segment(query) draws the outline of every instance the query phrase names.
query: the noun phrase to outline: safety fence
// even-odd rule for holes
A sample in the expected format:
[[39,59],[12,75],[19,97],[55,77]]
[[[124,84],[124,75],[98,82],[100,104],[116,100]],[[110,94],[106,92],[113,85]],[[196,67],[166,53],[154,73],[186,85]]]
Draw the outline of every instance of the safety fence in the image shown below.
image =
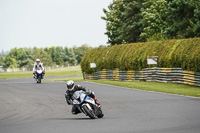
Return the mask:
[[89,80],[97,80],[101,79],[104,80],[108,80],[125,81],[123,80],[130,81],[151,81],[169,83],[177,83],[190,85],[199,86],[200,88],[200,72],[184,71],[180,68],[160,68],[154,67],[156,68],[146,68],[141,71],[125,70],[113,69],[115,70],[108,70],[104,69],[100,71],[97,71],[91,74],[83,73],[83,78]]

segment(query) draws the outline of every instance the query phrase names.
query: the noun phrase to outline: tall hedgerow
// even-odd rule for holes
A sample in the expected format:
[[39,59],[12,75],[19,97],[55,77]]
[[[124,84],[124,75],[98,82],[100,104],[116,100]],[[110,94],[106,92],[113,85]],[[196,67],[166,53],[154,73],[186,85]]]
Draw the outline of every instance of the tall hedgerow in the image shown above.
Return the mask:
[[[85,55],[82,60],[81,65],[83,73],[84,72],[89,73],[93,72],[97,70],[108,69],[113,69],[118,68],[121,70],[142,70],[143,68],[154,67],[154,66],[161,67],[169,68],[178,67],[182,68],[184,70],[189,70],[197,72],[200,72],[200,38],[194,38],[192,39],[170,40],[161,41],[157,41],[142,43],[136,43],[119,45],[115,45],[111,47],[97,48],[91,50],[85,53]],[[158,56],[158,64],[156,65],[148,65],[147,62],[147,57],[150,56]],[[90,64],[91,62],[95,62],[97,66],[96,68],[90,68]]]

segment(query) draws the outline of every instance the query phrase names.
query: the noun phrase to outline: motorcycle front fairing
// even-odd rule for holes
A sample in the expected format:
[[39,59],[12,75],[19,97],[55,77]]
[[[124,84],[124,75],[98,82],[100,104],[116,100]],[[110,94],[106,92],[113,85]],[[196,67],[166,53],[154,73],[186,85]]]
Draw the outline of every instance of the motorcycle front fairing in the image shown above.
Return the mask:
[[[82,110],[81,106],[86,105],[87,105],[90,110],[92,108],[88,105],[89,104],[84,101],[92,99],[86,95],[83,91],[77,91],[73,94],[72,98],[73,100],[73,104],[75,107],[76,105],[78,109],[82,112],[84,111]],[[85,111],[84,113],[86,114]]]
[[36,77],[37,79],[40,74],[43,80],[43,71],[41,69],[37,69],[39,70],[36,70]]
[[38,74],[42,74],[42,70],[37,70],[36,73]]
[[95,103],[94,99],[90,98],[92,97],[86,96],[85,101],[92,104],[96,104]]
[[72,97],[73,103],[73,105],[77,106],[80,111],[81,112],[87,115],[85,116],[88,116],[88,113],[84,111],[86,110],[83,109],[86,105],[88,109],[92,112],[94,112],[95,116],[100,116],[98,115],[102,113],[101,108],[101,106],[96,104],[93,98],[89,97],[87,94],[86,95],[84,91],[77,91],[75,92],[74,93]]
[[73,105],[79,105],[80,103],[78,100],[74,99],[73,101]]
[[88,96],[82,91],[76,91],[73,96],[72,98],[73,100],[73,104],[80,104],[84,102],[89,102],[87,103],[95,104],[95,102],[92,98]]

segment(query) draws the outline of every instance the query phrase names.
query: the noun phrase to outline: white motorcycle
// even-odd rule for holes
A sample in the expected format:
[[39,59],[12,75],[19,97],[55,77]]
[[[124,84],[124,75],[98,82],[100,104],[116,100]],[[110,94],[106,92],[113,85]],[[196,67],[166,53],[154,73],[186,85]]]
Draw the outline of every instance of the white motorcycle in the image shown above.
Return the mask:
[[43,78],[43,71],[41,69],[37,69],[35,75],[35,79],[37,83],[41,83],[41,79]]
[[90,117],[91,119],[102,118],[104,115],[101,109],[101,106],[96,104],[94,100],[90,97],[87,95],[86,95],[84,91],[76,91],[73,95],[72,97],[73,101],[73,105],[77,106],[80,111],[81,112],[85,114],[85,115]]

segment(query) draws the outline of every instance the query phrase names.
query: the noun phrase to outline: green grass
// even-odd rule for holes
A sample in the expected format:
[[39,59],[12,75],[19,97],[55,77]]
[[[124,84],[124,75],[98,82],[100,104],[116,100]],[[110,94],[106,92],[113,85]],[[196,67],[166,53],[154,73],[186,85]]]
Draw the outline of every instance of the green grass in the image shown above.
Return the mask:
[[117,86],[123,87],[136,89],[143,90],[159,92],[174,94],[189,96],[200,97],[200,87],[197,87],[180,84],[165,83],[151,82],[145,82],[139,81],[141,82],[131,81],[119,81],[101,80],[83,80],[83,78],[81,77],[76,77],[72,78],[68,78],[54,79],[49,79],[44,81],[65,81],[69,80],[80,81],[87,81],[92,82],[105,84]]
[[28,71],[24,72],[8,72],[0,73],[0,79],[8,79],[19,78],[23,78],[32,77],[33,74],[32,73],[34,72]]
[[81,68],[80,66],[72,66],[74,67],[69,67],[61,69],[47,70],[45,76],[69,76],[82,75]]
[[[80,66],[72,66],[74,67],[69,67],[61,69],[46,70],[46,72],[45,76],[67,76],[82,75],[82,74]],[[33,74],[32,73],[34,72],[30,71],[21,71],[17,72],[10,72],[0,73],[0,79],[5,79],[20,78],[25,78],[32,77]]]
[[200,87],[189,86],[187,85],[178,84],[166,83],[150,82],[146,82],[122,81],[117,81],[99,80],[92,80],[91,82],[106,84],[117,86],[131,88],[142,90],[152,91],[159,92],[174,94],[176,94],[188,96],[200,97]]
[[77,82],[78,81],[84,81],[83,78],[84,77],[74,77],[70,78],[66,78],[52,79],[48,79],[43,81],[65,81],[65,82],[69,80],[73,80]]

